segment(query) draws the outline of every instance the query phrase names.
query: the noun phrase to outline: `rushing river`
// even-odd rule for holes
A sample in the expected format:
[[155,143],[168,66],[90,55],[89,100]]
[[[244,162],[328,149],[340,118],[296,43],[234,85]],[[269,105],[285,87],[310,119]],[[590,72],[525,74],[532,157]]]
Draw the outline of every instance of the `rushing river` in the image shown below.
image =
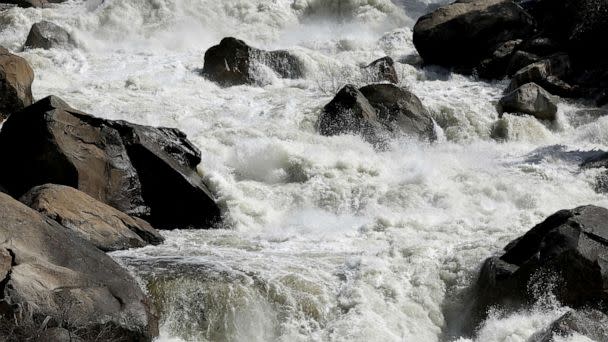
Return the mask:
[[[0,13],[0,44],[14,51],[20,51],[32,23],[45,19],[65,27],[76,40],[77,48],[19,52],[35,69],[34,95],[37,99],[50,94],[58,95],[74,107],[105,118],[127,120],[143,124],[178,127],[203,151],[200,171],[225,212],[225,229],[167,231],[165,244],[112,254],[139,277],[161,310],[161,341],[434,341],[523,342],[567,309],[548,301],[530,311],[491,315],[473,338],[459,336],[470,302],[468,291],[483,260],[554,211],[586,204],[608,206],[608,198],[593,191],[597,170],[580,170],[578,164],[587,150],[608,149],[608,116],[599,118],[582,103],[560,102],[557,122],[549,125],[532,118],[507,115],[500,119],[494,107],[506,84],[484,82],[434,67],[422,68],[417,62],[411,29],[418,15],[438,4],[401,0],[106,0],[70,1],[60,6],[46,9],[12,9]],[[316,122],[321,109],[344,83],[365,84],[366,78],[359,67],[388,54],[396,60],[401,83],[419,96],[435,118],[440,139],[432,145],[401,136],[392,140],[388,149],[379,151],[357,136],[322,137],[316,131]],[[239,37],[255,47],[288,49],[306,64],[305,79],[283,80],[261,69],[257,85],[222,88],[200,76],[205,50],[227,36]],[[567,341],[589,341],[575,335]]]

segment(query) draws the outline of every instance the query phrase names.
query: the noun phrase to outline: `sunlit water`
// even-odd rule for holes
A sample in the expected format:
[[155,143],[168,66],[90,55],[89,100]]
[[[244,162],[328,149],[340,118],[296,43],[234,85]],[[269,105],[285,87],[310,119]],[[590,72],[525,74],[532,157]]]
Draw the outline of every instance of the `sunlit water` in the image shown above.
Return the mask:
[[[466,294],[483,260],[554,211],[586,204],[608,205],[608,199],[593,190],[597,170],[580,170],[578,164],[586,151],[608,148],[608,117],[587,120],[576,114],[585,104],[560,102],[558,122],[549,125],[528,117],[507,116],[500,120],[494,107],[506,83],[485,83],[438,68],[398,64],[401,83],[420,97],[436,121],[440,140],[430,145],[405,136],[393,139],[388,150],[378,151],[357,136],[322,137],[314,131],[319,112],[343,83],[365,84],[359,67],[387,54],[400,62],[415,60],[411,29],[416,17],[432,3],[380,0],[113,0],[73,1],[53,9],[13,9],[0,13],[0,44],[16,52],[20,50],[32,23],[45,19],[64,26],[76,39],[78,48],[19,51],[35,68],[34,94],[38,98],[54,93],[80,109],[102,117],[181,128],[203,152],[200,170],[225,212],[225,230],[164,232],[166,244],[112,254],[139,276],[161,310],[161,341],[472,341],[458,335],[468,302]],[[255,85],[223,89],[199,76],[205,50],[226,36],[236,36],[257,47],[288,49],[306,64],[304,80],[282,80],[262,69]],[[513,314],[494,313],[481,327],[473,341],[524,341],[568,309],[555,304]],[[563,341],[589,341],[581,336],[572,336]]]

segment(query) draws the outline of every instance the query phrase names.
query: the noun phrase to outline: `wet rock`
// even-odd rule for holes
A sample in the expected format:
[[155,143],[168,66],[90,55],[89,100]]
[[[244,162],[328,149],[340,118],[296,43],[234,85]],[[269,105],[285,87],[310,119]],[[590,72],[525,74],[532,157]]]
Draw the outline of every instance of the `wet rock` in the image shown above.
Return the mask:
[[394,61],[392,58],[387,56],[379,59],[367,65],[364,69],[370,76],[370,82],[378,82],[387,81],[396,84],[399,82],[397,72],[394,65]]
[[532,54],[543,57],[559,53],[562,48],[558,42],[553,39],[545,37],[537,37],[524,41],[523,44],[519,48],[519,50]]
[[280,50],[276,51],[266,51],[251,47],[243,41],[231,37],[223,39],[220,44],[212,47],[205,53],[205,62],[202,74],[209,79],[223,86],[232,86],[256,83],[256,74],[261,66],[267,67],[271,69],[282,78],[288,78],[295,79],[303,77],[303,65],[297,58],[288,52]]
[[156,315],[147,298],[135,280],[111,258],[88,242],[80,238],[74,233],[5,194],[0,194],[0,249],[9,249],[13,256],[13,265],[9,277],[2,288],[2,296],[5,302],[13,307],[27,308],[32,317],[43,317],[50,316],[56,324],[62,323],[65,328],[96,330],[111,326],[112,335],[120,339],[149,341],[158,334],[158,323]]
[[34,79],[34,73],[28,62],[24,59],[18,56],[12,54],[6,49],[0,46],[0,123],[12,113],[21,109],[33,103],[33,98],[31,88],[32,83]]
[[426,63],[442,65],[448,67],[473,67],[494,51],[499,44],[518,39],[531,37],[535,30],[535,20],[518,5],[511,1],[505,0],[461,0],[438,9],[421,17],[415,25],[413,38],[415,46]]
[[520,70],[514,74],[506,91],[508,94],[523,85],[529,83],[535,83],[548,91],[552,94],[567,97],[571,97],[577,95],[577,88],[564,81],[569,78],[571,71],[570,59],[567,55],[559,54],[530,65]]
[[131,217],[109,206],[98,201],[86,194],[73,188],[65,186],[52,184],[46,184],[32,189],[19,200],[35,210],[59,223],[63,226],[74,231],[81,237],[90,242],[103,251],[113,251],[131,248],[142,247],[149,244],[161,244],[164,239],[155,229],[143,220]]
[[6,278],[9,274],[10,270],[12,266],[12,257],[9,251],[3,248],[0,248],[0,283],[2,283]]
[[588,307],[603,310],[607,308],[608,291],[604,281],[608,276],[606,260],[608,256],[608,209],[594,206],[584,206],[569,210],[562,210],[552,215],[522,236],[508,244],[501,256],[486,259],[476,285],[477,300],[475,312],[479,316],[476,322],[483,318],[490,307],[499,305],[504,309],[515,309],[532,303],[542,296],[552,292],[562,304],[575,308]]
[[0,133],[0,146],[13,146],[3,152],[3,166],[0,170],[0,179],[11,195],[18,198],[34,186],[50,183],[71,186],[125,213],[142,218],[157,228],[209,227],[220,221],[220,211],[196,169],[201,160],[199,150],[189,142],[184,134],[176,129],[141,126],[125,122],[100,119],[74,109],[57,97],[50,96],[9,117]]
[[435,140],[434,124],[430,115],[419,99],[413,93],[392,84],[374,84],[357,89],[352,85],[348,85],[341,89],[331,102],[325,106],[319,120],[319,130],[322,135],[332,135],[349,133],[362,134],[369,142],[378,143],[389,133],[398,131],[415,136],[422,139]]
[[478,75],[482,78],[491,79],[501,78],[505,76],[508,65],[515,51],[522,41],[521,39],[506,42],[500,45],[492,54],[489,58],[484,59],[477,68]]
[[63,28],[51,22],[46,21],[42,21],[34,24],[31,28],[24,46],[27,48],[34,48],[49,49],[59,47],[73,47],[75,44],[70,34]]
[[575,333],[586,337],[594,341],[608,341],[608,316],[597,310],[583,310],[585,311],[572,310],[562,316],[551,324],[546,330],[536,334],[531,337],[527,342],[557,342],[556,336],[560,341],[571,336]]
[[534,83],[526,83],[512,92],[504,96],[499,102],[498,109],[501,114],[505,112],[514,113],[519,113],[528,114],[533,116],[540,120],[555,120],[557,111],[556,98],[539,86]]
[[522,51],[516,51],[511,57],[508,65],[506,69],[506,73],[508,76],[512,76],[516,73],[524,68],[541,60],[542,58],[534,54],[528,52]]

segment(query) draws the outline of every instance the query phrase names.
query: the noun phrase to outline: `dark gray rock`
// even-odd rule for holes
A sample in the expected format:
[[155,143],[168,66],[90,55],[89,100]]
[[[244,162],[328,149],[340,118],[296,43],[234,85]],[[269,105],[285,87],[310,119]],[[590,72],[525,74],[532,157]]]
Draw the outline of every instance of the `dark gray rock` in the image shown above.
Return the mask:
[[478,75],[482,78],[489,79],[495,79],[504,77],[507,69],[514,53],[522,41],[521,39],[509,41],[499,45],[497,49],[492,53],[490,57],[483,60],[477,68]]
[[0,248],[9,251],[12,257],[12,265],[9,276],[2,283],[0,295],[10,308],[20,308],[35,318],[50,316],[55,324],[63,324],[66,328],[96,331],[111,326],[112,335],[119,339],[149,341],[158,334],[158,321],[155,311],[135,280],[119,265],[111,258],[88,242],[80,238],[74,233],[5,194],[0,194]]
[[540,120],[555,120],[557,111],[556,98],[534,83],[526,83],[512,92],[504,96],[499,102],[498,109],[500,114],[505,112],[512,113],[519,113],[528,114],[533,116]]
[[157,228],[209,227],[220,221],[220,211],[196,169],[201,160],[199,150],[189,142],[184,134],[176,129],[142,126],[120,121],[104,120],[73,109],[59,98],[50,96],[10,116],[0,132],[0,146],[13,146],[3,151],[3,166],[0,170],[0,179],[10,194],[18,198],[34,186],[50,183],[71,186],[125,213],[145,219]]
[[585,336],[594,341],[608,341],[608,316],[597,310],[573,310],[565,314],[555,321],[545,330],[532,336],[527,342],[556,342],[555,337],[567,338],[575,333]]
[[415,25],[413,37],[415,46],[426,63],[435,64],[450,67],[472,67],[476,65],[493,52],[499,44],[518,39],[531,37],[535,30],[535,20],[513,1],[505,0],[461,0],[438,9],[421,17]]
[[535,83],[548,91],[552,94],[567,97],[572,97],[578,95],[578,89],[565,81],[570,77],[572,71],[571,67],[570,58],[566,55],[562,54],[558,54],[532,64],[520,70],[514,74],[506,91],[508,94],[523,85],[529,83]]
[[516,310],[523,305],[529,305],[550,291],[562,304],[575,308],[591,307],[603,311],[607,309],[608,289],[605,281],[608,277],[608,209],[594,206],[584,206],[569,210],[562,210],[552,215],[519,238],[508,244],[500,257],[492,257],[485,261],[476,285],[476,305],[474,311],[478,318],[472,320],[479,323],[491,306],[500,306],[504,309]]
[[63,28],[51,22],[46,21],[42,21],[32,25],[24,46],[27,48],[34,48],[49,49],[59,47],[73,47],[75,43],[70,34]]
[[542,58],[534,54],[528,52],[522,51],[517,51],[512,54],[510,58],[509,63],[506,69],[506,73],[508,76],[512,76],[524,68],[541,60]]
[[33,98],[31,88],[32,83],[34,79],[34,73],[28,62],[24,59],[11,53],[6,49],[0,46],[0,123],[12,113],[21,109],[33,103]]
[[394,60],[390,57],[387,56],[374,61],[365,67],[364,69],[368,74],[371,82],[380,82],[387,81],[396,84],[399,82],[398,76],[394,64]]
[[251,47],[243,41],[231,37],[223,39],[220,44],[212,47],[206,51],[204,67],[202,73],[205,77],[223,86],[233,86],[247,84],[256,84],[255,68],[258,63],[271,69],[282,78],[290,78],[294,79],[302,77],[304,68],[301,62],[294,56],[288,52],[280,50],[276,51],[265,51]]
[[74,231],[81,237],[90,242],[103,251],[114,251],[123,249],[143,247],[149,244],[157,245],[163,242],[164,238],[151,226],[143,220],[129,216],[105,204],[98,201],[86,194],[73,188],[61,185],[47,184],[32,189],[19,200],[35,210],[59,223],[63,226]]

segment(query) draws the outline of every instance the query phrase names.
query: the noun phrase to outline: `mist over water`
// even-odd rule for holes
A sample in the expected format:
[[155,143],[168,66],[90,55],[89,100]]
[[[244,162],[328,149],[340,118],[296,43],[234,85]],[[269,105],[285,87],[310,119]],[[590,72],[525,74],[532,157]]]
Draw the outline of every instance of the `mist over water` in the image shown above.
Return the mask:
[[[366,84],[367,80],[359,67],[386,55],[404,63],[416,56],[411,29],[417,17],[436,4],[427,1],[351,0],[92,0],[84,2],[73,0],[54,9],[11,9],[0,14],[0,45],[19,52],[32,24],[45,19],[65,27],[77,40],[76,49],[30,50],[18,53],[30,62],[36,74],[33,90],[36,98],[57,94],[74,107],[101,117],[180,128],[201,149],[203,161],[199,169],[227,215],[225,229],[209,231],[165,231],[166,244],[113,253],[114,257],[139,276],[161,311],[161,341],[525,341],[568,309],[548,300],[529,311],[512,314],[494,313],[471,339],[459,336],[468,305],[467,293],[483,260],[557,210],[585,204],[608,206],[608,198],[593,191],[598,170],[579,170],[585,150],[608,149],[608,117],[585,121],[577,114],[586,104],[560,102],[557,123],[542,123],[533,118],[507,115],[500,119],[494,107],[506,84],[482,82],[438,68],[397,63],[401,84],[417,94],[436,120],[440,141],[430,144],[403,136],[392,139],[387,150],[379,151],[358,136],[322,137],[316,131],[316,122],[321,109],[344,83]],[[198,75],[205,51],[226,36],[235,36],[258,48],[289,50],[305,63],[305,79],[284,81],[266,69],[257,74],[258,85],[222,88]],[[572,336],[566,341],[588,341],[582,336]]]

